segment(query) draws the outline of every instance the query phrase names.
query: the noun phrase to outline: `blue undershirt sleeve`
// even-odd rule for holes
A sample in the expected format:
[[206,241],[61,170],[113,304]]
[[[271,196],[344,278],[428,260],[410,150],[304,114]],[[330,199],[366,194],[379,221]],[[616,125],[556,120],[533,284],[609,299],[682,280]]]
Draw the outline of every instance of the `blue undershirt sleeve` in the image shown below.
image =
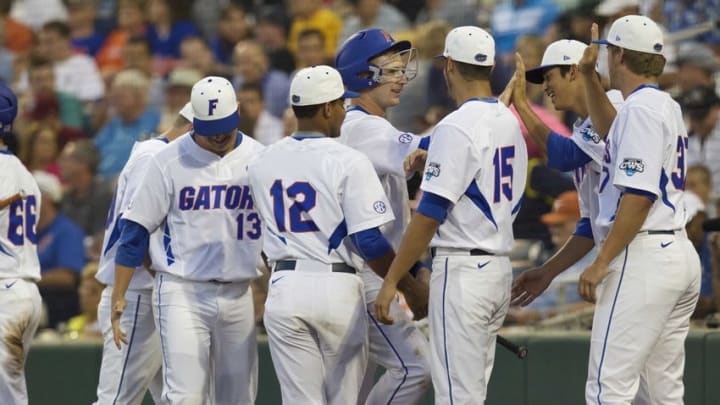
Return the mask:
[[359,253],[366,261],[373,260],[383,256],[394,249],[380,231],[378,227],[367,229],[350,235],[351,240]]
[[547,140],[547,166],[561,171],[570,171],[583,166],[592,160],[588,155],[584,152],[570,139],[551,131]]
[[428,192],[423,192],[423,195],[417,207],[416,211],[426,216],[434,219],[441,223],[443,223],[446,218],[451,202],[447,199],[436,194]]
[[134,268],[142,265],[148,251],[149,235],[148,231],[141,225],[135,222],[124,219],[120,222],[121,230],[120,242],[116,256],[115,263],[128,267]]
[[590,219],[586,217],[584,217],[577,221],[575,232],[574,230],[573,235],[584,237],[590,239],[594,239],[592,231]]

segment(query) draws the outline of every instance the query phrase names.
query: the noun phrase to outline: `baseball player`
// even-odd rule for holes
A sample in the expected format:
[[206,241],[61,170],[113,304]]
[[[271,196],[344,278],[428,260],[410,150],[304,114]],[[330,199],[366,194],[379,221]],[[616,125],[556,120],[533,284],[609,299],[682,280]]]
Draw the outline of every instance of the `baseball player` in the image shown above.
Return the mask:
[[274,365],[282,390],[283,404],[356,404],[367,363],[367,323],[362,281],[356,274],[362,261],[350,252],[357,250],[377,272],[384,274],[395,253],[378,228],[394,219],[389,203],[367,157],[333,139],[339,135],[345,112],[344,99],[358,94],[345,91],[340,74],[332,68],[321,65],[300,70],[291,83],[290,100],[298,122],[298,131],[266,149],[249,167],[249,176],[258,209],[267,228],[264,249],[273,268],[264,319]]
[[513,243],[512,222],[519,208],[526,178],[527,158],[526,146],[517,120],[507,107],[491,96],[489,79],[495,55],[494,39],[486,32],[475,26],[456,27],[446,36],[444,54],[445,60],[444,73],[450,94],[460,107],[440,121],[434,129],[421,188],[424,194],[403,238],[398,253],[389,270],[375,303],[377,316],[383,322],[393,322],[388,309],[395,295],[397,282],[430,244],[433,257],[433,271],[430,286],[429,320],[431,355],[430,362],[436,403],[449,404],[483,403],[494,360],[496,334],[503,321],[509,307],[512,270],[508,255]]
[[36,283],[41,278],[37,247],[36,223],[41,201],[39,189],[33,177],[17,157],[8,150],[1,138],[11,132],[18,106],[15,94],[5,84],[0,84],[0,309],[0,383],[0,403],[12,405],[28,403],[24,367],[31,342],[40,322],[41,310],[41,299]]
[[[547,288],[553,279],[589,254],[597,242],[592,231],[594,221],[598,213],[597,191],[602,173],[602,158],[605,147],[604,139],[607,132],[602,135],[595,130],[590,118],[586,100],[585,82],[579,70],[579,66],[587,45],[579,41],[564,39],[551,43],[544,52],[541,65],[526,72],[522,58],[516,54],[516,71],[513,79],[511,99],[518,113],[533,140],[547,156],[547,166],[564,171],[574,171],[574,180],[578,193],[581,219],[577,223],[575,232],[558,252],[540,267],[523,273],[513,284],[512,302],[525,306],[529,304]],[[526,81],[544,85],[545,91],[558,111],[571,111],[579,117],[574,124],[572,137],[569,139],[551,131],[532,110],[525,93]],[[606,93],[616,108],[622,104],[622,94],[615,89]]]
[[[114,198],[109,211],[96,279],[105,285],[98,307],[98,320],[104,340],[102,360],[95,404],[140,404],[148,387],[155,402],[161,403],[162,385],[160,342],[154,322],[151,303],[153,281],[149,272],[142,265],[134,272],[125,296],[127,306],[119,321],[121,329],[129,332],[132,343],[117,350],[113,337],[111,321],[111,301],[114,281],[115,261],[121,230],[121,221],[123,213],[144,175],[148,163],[152,156],[173,140],[191,129],[192,118],[192,105],[188,102],[180,113],[172,127],[159,137],[145,141],[136,143],[128,161],[119,176]],[[157,230],[151,237],[150,249],[163,249],[162,244],[163,232]]]
[[[338,52],[335,65],[343,77],[346,88],[361,95],[353,100],[343,124],[339,141],[363,153],[370,159],[397,218],[383,227],[383,232],[396,250],[399,245],[403,232],[410,219],[406,174],[403,163],[415,150],[428,148],[430,137],[423,138],[397,129],[385,118],[387,108],[398,105],[401,92],[405,84],[415,76],[414,51],[409,41],[396,41],[384,31],[379,29],[368,29],[357,32],[344,43]],[[428,341],[396,301],[392,302],[391,310],[396,322],[392,325],[382,325],[373,316],[374,302],[383,280],[367,266],[363,266],[360,273],[365,285],[365,298],[369,320],[370,362],[382,366],[386,371],[366,396],[365,404],[413,404],[419,401],[430,382]],[[420,278],[429,279],[429,270],[422,269],[423,274],[415,274]],[[374,367],[368,367],[368,377],[374,381]]]
[[[591,404],[679,404],[683,401],[684,342],[689,326],[689,320],[698,299],[700,284],[700,264],[698,256],[685,232],[684,186],[686,169],[687,135],[679,105],[657,86],[657,78],[662,72],[666,60],[662,55],[664,43],[662,31],[652,20],[644,16],[630,15],[616,20],[610,28],[607,39],[596,42],[608,46],[608,60],[611,87],[621,90],[625,100],[609,129],[599,190],[599,213],[596,230],[602,243],[594,262],[580,275],[579,292],[587,301],[596,302],[586,386],[586,403]],[[601,90],[587,100],[593,108],[608,109],[609,102]],[[588,90],[598,89],[597,83]]]
[[121,329],[119,322],[126,305],[125,295],[135,269],[141,265],[146,256],[149,234],[161,229],[163,249],[150,249],[153,269],[157,270],[153,294],[153,310],[160,337],[163,377],[163,401],[172,404],[252,404],[255,400],[257,384],[257,350],[252,295],[247,285],[260,274],[256,269],[261,249],[262,221],[255,209],[247,178],[247,165],[263,147],[236,130],[239,119],[235,91],[225,78],[209,76],[196,83],[191,92],[194,129],[155,154],[146,165],[144,178],[123,212],[122,229],[116,259],[115,280],[112,298],[112,327],[116,344],[130,344],[132,335]]

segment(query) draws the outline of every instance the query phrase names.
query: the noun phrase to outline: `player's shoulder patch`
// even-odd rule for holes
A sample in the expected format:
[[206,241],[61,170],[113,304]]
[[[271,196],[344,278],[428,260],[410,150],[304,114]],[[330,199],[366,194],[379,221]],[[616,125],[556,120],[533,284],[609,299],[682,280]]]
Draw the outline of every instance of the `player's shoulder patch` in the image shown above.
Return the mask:
[[644,172],[645,165],[642,159],[634,158],[624,158],[619,167],[619,169],[625,172],[627,176],[632,176],[636,173],[640,173]]
[[587,125],[587,126],[583,128],[580,130],[580,134],[583,140],[587,142],[592,142],[596,144],[599,144],[601,140],[600,136],[595,130],[592,125]]
[[403,144],[407,144],[412,142],[413,138],[413,136],[409,133],[403,133],[398,136],[398,142]]
[[432,162],[428,162],[426,167],[425,174],[425,180],[427,181],[431,179],[433,177],[439,177],[441,170],[440,165],[441,167],[440,163]]
[[375,211],[376,212],[380,214],[384,214],[387,210],[387,207],[384,201],[378,200],[373,203],[373,208]]

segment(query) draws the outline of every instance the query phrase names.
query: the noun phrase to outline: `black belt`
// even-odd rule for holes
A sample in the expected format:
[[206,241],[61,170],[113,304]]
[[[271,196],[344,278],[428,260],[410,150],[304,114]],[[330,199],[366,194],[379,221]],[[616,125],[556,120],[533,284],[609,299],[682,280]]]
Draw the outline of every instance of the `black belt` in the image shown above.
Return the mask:
[[[288,271],[295,270],[297,264],[297,260],[282,260],[276,262],[275,266],[273,271]],[[329,265],[333,269],[330,271],[335,272],[348,273],[355,274],[356,270],[352,267],[344,263],[333,263]]]
[[645,231],[638,232],[640,233],[646,233],[649,235],[673,235],[678,231],[674,230],[649,230]]
[[216,279],[212,279],[207,281],[213,283],[218,284],[231,284],[232,282],[233,281],[228,281]]
[[[489,252],[482,249],[470,249],[469,252],[469,256],[494,256],[494,253]],[[437,248],[431,248],[431,256],[435,257],[436,255]]]

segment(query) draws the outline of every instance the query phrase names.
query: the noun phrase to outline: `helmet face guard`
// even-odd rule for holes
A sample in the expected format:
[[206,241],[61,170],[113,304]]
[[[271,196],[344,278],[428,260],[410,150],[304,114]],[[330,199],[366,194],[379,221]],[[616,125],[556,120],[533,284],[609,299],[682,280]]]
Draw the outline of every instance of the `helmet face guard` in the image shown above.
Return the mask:
[[418,71],[418,61],[416,57],[416,51],[413,47],[399,52],[389,56],[388,61],[380,65],[368,64],[371,75],[371,80],[377,85],[404,80],[407,82],[415,78]]
[[[348,90],[359,91],[374,87],[393,78],[404,76],[408,80],[415,77],[417,70],[417,63],[414,57],[415,52],[409,41],[396,41],[385,31],[378,29],[366,29],[358,32],[349,38],[338,51],[335,62],[336,69],[340,72],[344,83]],[[372,65],[369,61],[377,56],[385,54],[395,50],[395,55],[400,55],[405,62],[399,74],[400,66],[392,66],[393,72],[390,67]]]

